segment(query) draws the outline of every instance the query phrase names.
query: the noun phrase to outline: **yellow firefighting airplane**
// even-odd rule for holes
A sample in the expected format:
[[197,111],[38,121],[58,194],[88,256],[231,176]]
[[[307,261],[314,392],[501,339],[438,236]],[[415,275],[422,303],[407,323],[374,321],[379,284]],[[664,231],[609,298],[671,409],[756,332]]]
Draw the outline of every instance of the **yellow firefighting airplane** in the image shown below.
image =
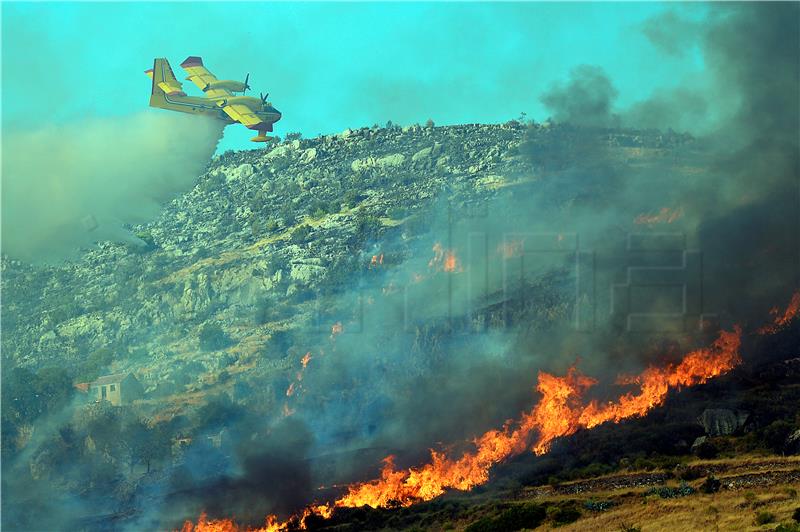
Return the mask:
[[[249,73],[244,82],[229,80],[219,80],[205,68],[200,57],[190,56],[180,66],[190,75],[185,79],[190,80],[205,93],[205,97],[187,96],[182,89],[182,85],[176,78],[166,58],[155,58],[153,68],[144,71],[152,80],[150,106],[160,108],[189,113],[206,115],[223,121],[227,124],[239,122],[250,129],[258,131],[258,135],[250,140],[256,142],[268,142],[275,138],[266,136],[266,132],[273,130],[273,124],[281,119],[281,113],[267,101],[268,94],[257,98],[243,95],[248,88]],[[241,96],[236,96],[233,92],[242,92]]]

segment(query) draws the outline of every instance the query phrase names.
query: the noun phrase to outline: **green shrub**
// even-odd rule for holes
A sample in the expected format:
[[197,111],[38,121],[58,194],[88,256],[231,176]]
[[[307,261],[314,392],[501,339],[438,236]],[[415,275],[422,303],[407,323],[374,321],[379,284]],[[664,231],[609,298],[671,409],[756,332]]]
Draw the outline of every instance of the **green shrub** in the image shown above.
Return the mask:
[[268,219],[264,226],[264,228],[265,232],[270,233],[274,231],[278,228],[278,224],[277,220],[273,219]]
[[362,241],[373,240],[379,237],[383,226],[379,219],[374,216],[367,215],[365,216],[360,216],[356,223],[356,233]]
[[311,232],[310,227],[306,225],[302,225],[294,230],[291,237],[291,242],[297,244],[301,244],[306,242]]
[[800,523],[782,523],[777,526],[774,530],[776,532],[800,532]]
[[145,244],[143,246],[139,246],[139,251],[144,252],[148,252],[158,248],[152,235],[149,231],[140,231],[135,233],[135,236],[141,240]]
[[677,498],[690,495],[695,493],[695,489],[683,482],[681,482],[678,488],[666,486],[656,488],[652,488],[645,492],[645,496],[650,495],[657,495],[661,498],[666,499]]
[[199,341],[201,349],[205,351],[214,351],[226,348],[231,344],[231,339],[218,324],[206,323],[201,328],[199,334]]
[[793,430],[793,426],[785,420],[779,420],[772,423],[763,429],[762,438],[767,447],[774,452],[779,453],[783,452],[786,440],[789,435]]
[[709,494],[718,492],[721,486],[721,481],[717,479],[712,475],[709,475],[702,484],[699,489],[702,493]]
[[357,190],[351,189],[346,192],[343,196],[341,201],[343,205],[348,208],[352,208],[357,205],[361,198]]
[[572,523],[578,520],[581,516],[580,511],[575,507],[571,505],[567,505],[565,506],[561,506],[548,508],[547,514],[552,520],[555,527]]
[[640,469],[649,471],[655,469],[656,465],[652,461],[642,457],[637,457],[633,463],[633,469]]
[[771,523],[775,521],[775,515],[767,511],[763,511],[756,514],[755,523],[758,525],[762,525]]
[[113,350],[107,347],[103,347],[92,352],[81,366],[77,376],[80,381],[91,381],[108,371],[109,367],[113,362],[115,358]]
[[403,207],[395,206],[387,209],[386,216],[390,218],[396,220],[404,219],[407,213],[407,209]]
[[612,501],[597,501],[589,500],[584,503],[584,508],[590,511],[599,512],[606,511],[612,507],[616,504]]
[[523,529],[532,529],[538,527],[545,519],[546,513],[543,507],[537,504],[530,503],[513,505],[494,517],[484,517],[474,522],[465,528],[465,532],[510,532]]

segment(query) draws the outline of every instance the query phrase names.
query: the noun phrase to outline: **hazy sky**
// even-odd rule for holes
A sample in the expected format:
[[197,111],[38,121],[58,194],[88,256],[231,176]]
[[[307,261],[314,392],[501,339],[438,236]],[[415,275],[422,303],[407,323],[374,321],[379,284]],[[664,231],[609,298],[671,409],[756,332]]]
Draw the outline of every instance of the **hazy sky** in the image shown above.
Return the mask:
[[[700,14],[704,6],[654,3],[518,3],[498,4],[468,3],[2,3],[3,123],[5,131],[39,127],[50,123],[79,125],[82,119],[125,116],[147,109],[150,84],[143,72],[157,55],[168,57],[180,79],[179,64],[189,55],[201,55],[209,69],[222,79],[242,79],[249,72],[253,93],[269,92],[271,101],[284,115],[274,131],[279,135],[300,130],[307,137],[391,120],[404,125],[432,118],[437,124],[506,121],[524,111],[537,120],[548,118],[537,96],[579,64],[602,65],[619,91],[620,107],[647,96],[656,88],[676,86],[702,68],[699,54],[662,54],[641,33],[644,20],[669,8]],[[241,127],[227,127],[220,149],[259,147],[247,141],[253,134]],[[188,80],[183,85],[191,95],[200,93]]]

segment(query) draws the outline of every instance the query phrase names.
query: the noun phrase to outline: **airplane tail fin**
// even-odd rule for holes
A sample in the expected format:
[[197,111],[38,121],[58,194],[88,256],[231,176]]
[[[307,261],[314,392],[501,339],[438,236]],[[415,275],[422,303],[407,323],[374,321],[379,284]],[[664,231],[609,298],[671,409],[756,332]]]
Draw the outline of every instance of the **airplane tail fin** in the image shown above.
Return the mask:
[[187,96],[182,89],[182,85],[176,78],[166,58],[155,58],[153,68],[144,72],[152,79],[150,105],[154,107],[166,107],[168,103],[166,99],[167,96]]

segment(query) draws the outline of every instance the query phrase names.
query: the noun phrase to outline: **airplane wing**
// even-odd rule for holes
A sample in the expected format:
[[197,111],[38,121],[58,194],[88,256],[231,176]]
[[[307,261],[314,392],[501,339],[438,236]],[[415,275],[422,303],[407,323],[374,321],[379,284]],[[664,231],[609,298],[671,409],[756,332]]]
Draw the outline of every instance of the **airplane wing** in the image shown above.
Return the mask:
[[205,68],[201,58],[196,56],[190,56],[180,65],[189,75],[187,79],[191,81],[198,87],[203,90],[208,98],[213,98],[233,95],[228,89],[217,88],[205,90],[209,83],[218,79],[212,73]]
[[224,112],[234,120],[241,123],[250,129],[259,129],[255,127],[264,122],[263,120],[254,114],[250,108],[242,104],[233,104],[227,105],[227,104],[222,107]]

